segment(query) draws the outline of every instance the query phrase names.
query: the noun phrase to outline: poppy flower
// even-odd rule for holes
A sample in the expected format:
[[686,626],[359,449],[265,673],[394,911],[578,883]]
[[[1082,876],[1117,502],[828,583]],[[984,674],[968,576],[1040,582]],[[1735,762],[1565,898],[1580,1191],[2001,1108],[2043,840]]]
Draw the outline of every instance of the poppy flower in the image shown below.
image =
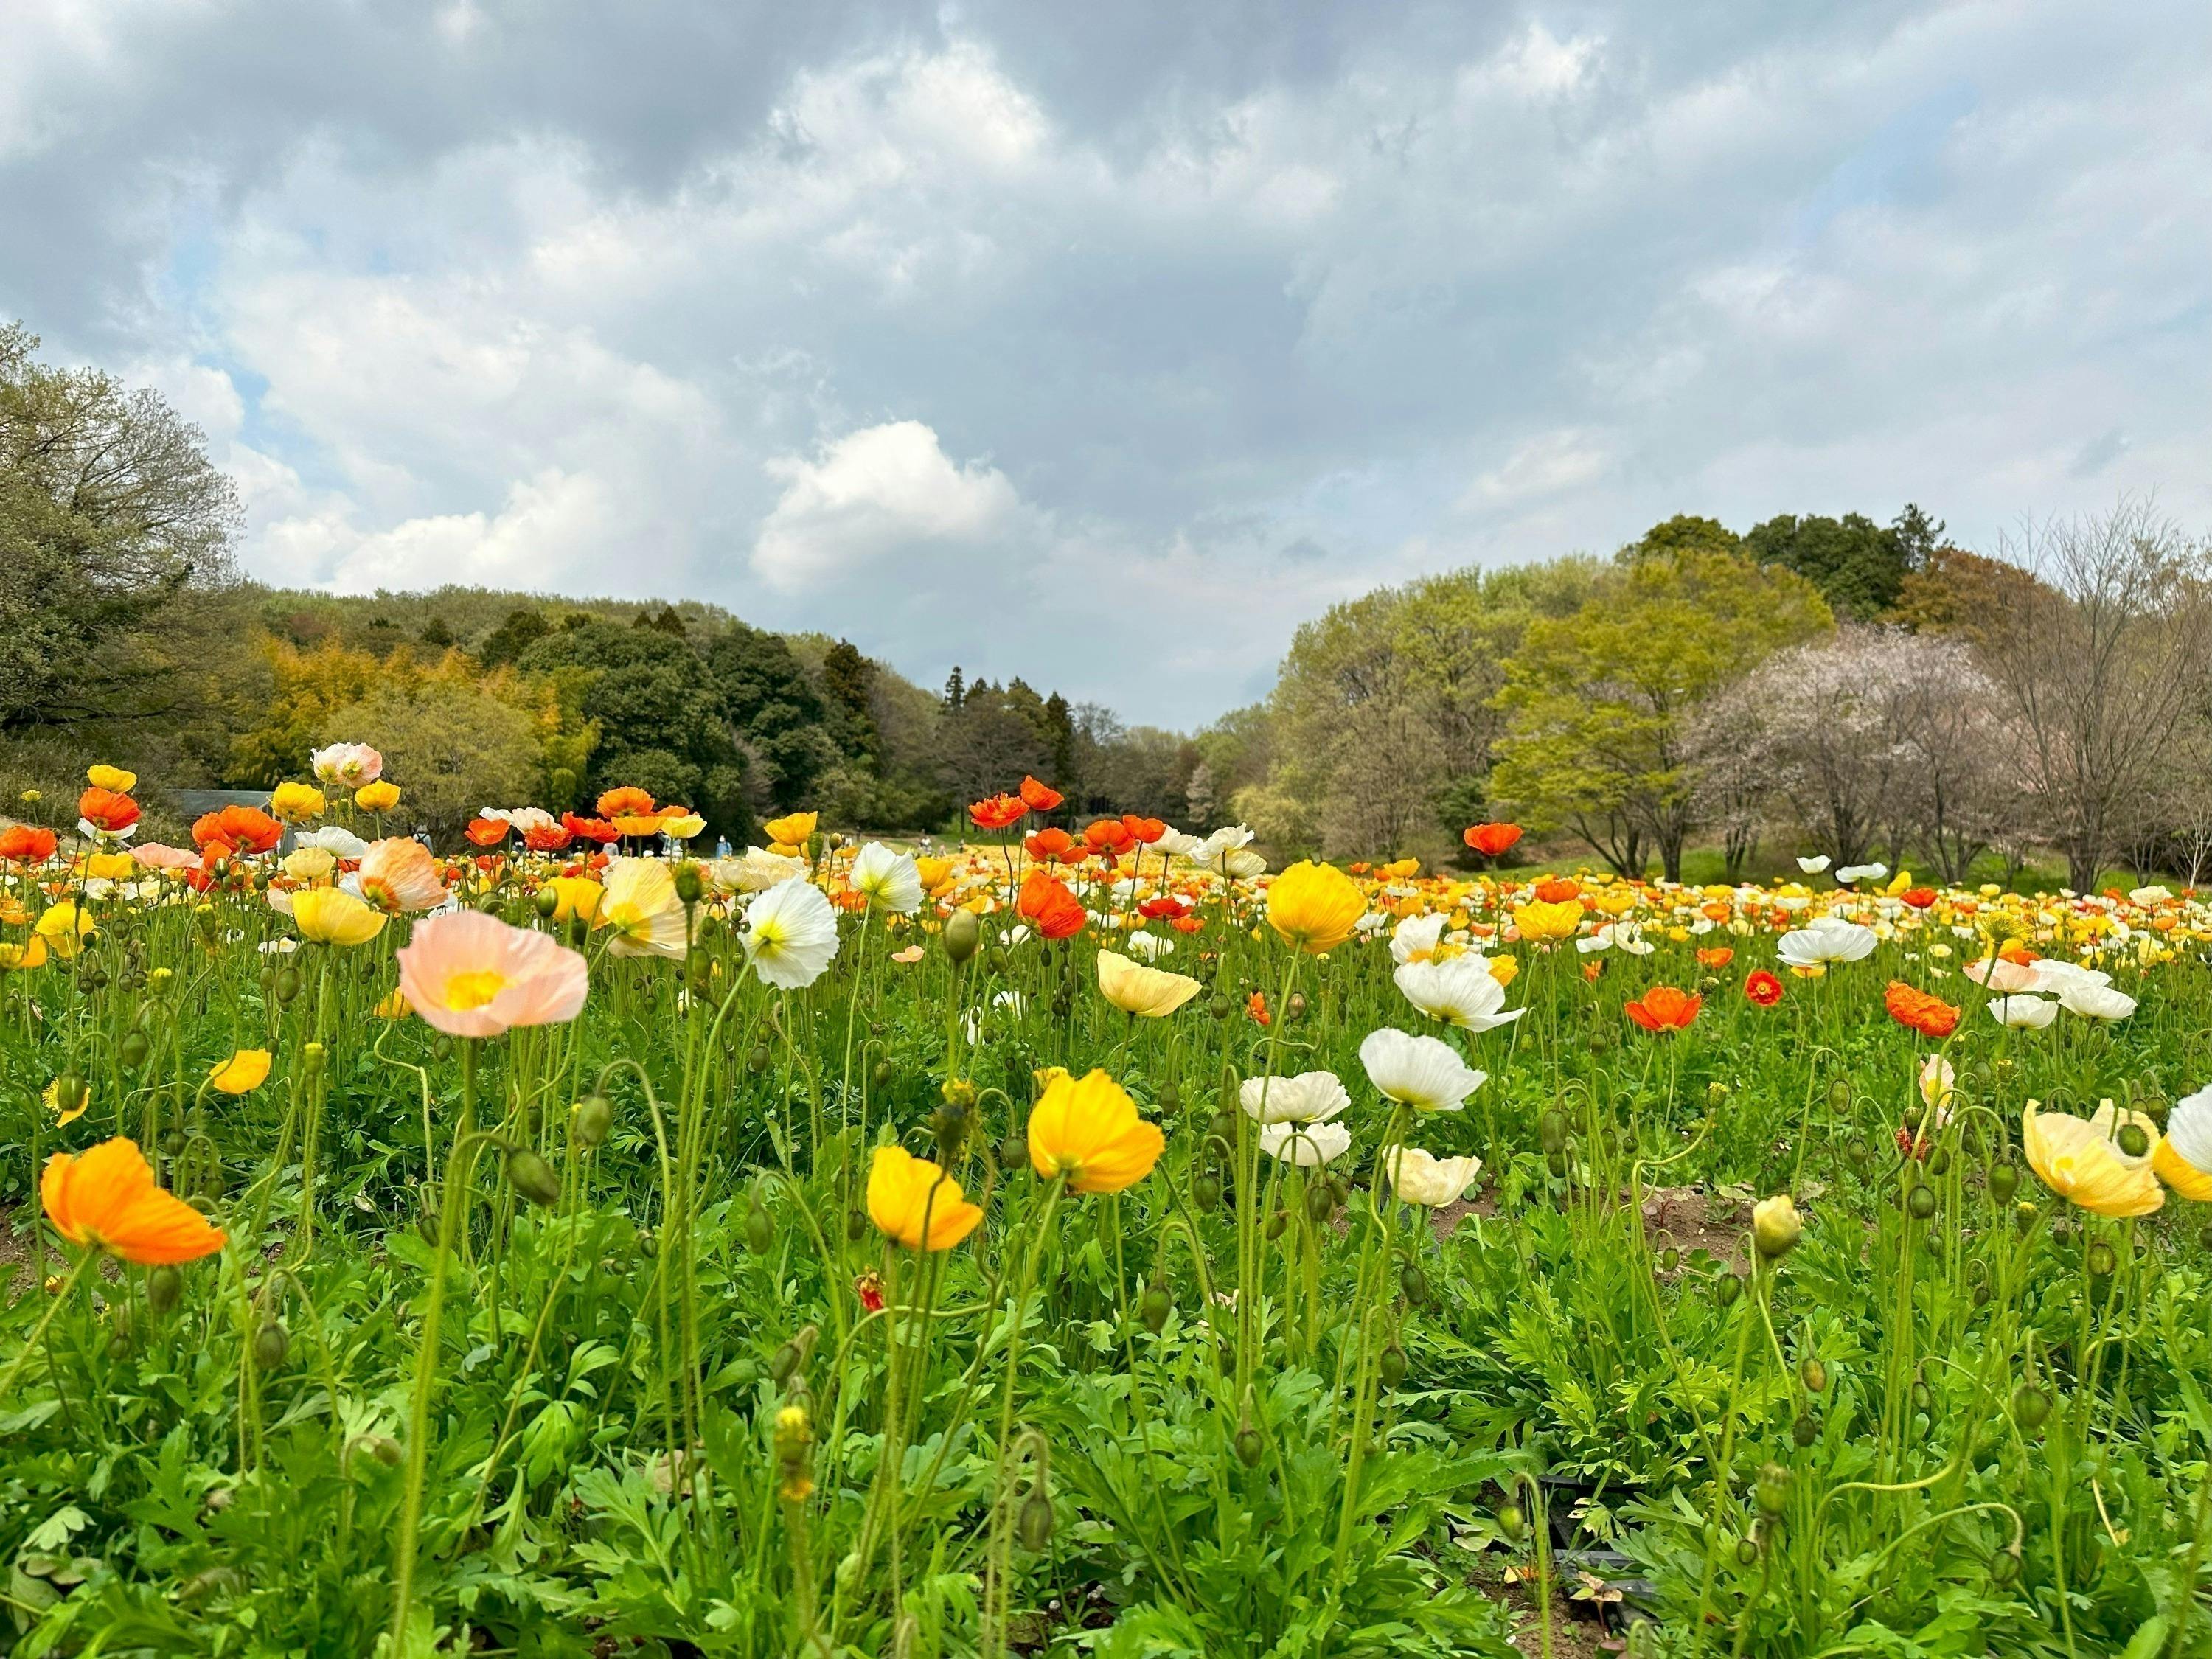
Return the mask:
[[386,837],[373,843],[364,851],[356,876],[346,884],[368,903],[386,912],[407,913],[430,909],[444,902],[448,892],[433,855],[422,843],[408,837]]
[[1062,829],[1051,827],[1028,836],[1024,840],[1025,851],[1030,859],[1040,863],[1066,862],[1079,862],[1085,854],[1073,836]]
[[989,831],[1003,830],[1018,822],[1031,809],[1018,796],[1001,793],[971,804],[968,810],[971,820],[978,828]]
[[1041,870],[1032,869],[1025,877],[1017,900],[1017,913],[1036,925],[1040,934],[1047,939],[1066,939],[1080,931],[1088,917],[1084,907],[1064,884]]
[[1744,984],[1744,994],[1748,1000],[1761,1007],[1772,1007],[1782,1000],[1784,994],[1783,984],[1776,975],[1765,969],[1760,968],[1748,975]]
[[1115,818],[1101,818],[1086,826],[1084,831],[1084,840],[1091,848],[1103,854],[1117,854],[1129,844],[1132,838],[1129,831],[1121,820]]
[[602,818],[580,817],[572,812],[565,812],[562,818],[562,825],[573,837],[592,842],[600,845],[610,845],[620,839],[620,831],[611,823]]
[[137,778],[136,773],[105,763],[95,763],[88,769],[86,775],[88,784],[118,793],[126,793],[135,787]]
[[1463,832],[1463,841],[1469,848],[1488,858],[1496,859],[1511,848],[1522,837],[1523,830],[1518,824],[1506,822],[1488,822],[1470,827]]
[[58,837],[53,830],[36,826],[16,824],[0,831],[0,860],[28,863],[40,863],[52,856],[58,847]]
[[400,799],[400,789],[387,781],[380,781],[362,787],[355,793],[355,805],[360,810],[375,816],[397,808]]
[[1928,910],[1938,902],[1939,895],[1935,889],[1924,886],[1915,886],[1907,890],[1899,896],[1903,902],[1917,910]]
[[611,821],[625,816],[650,816],[655,813],[655,802],[651,793],[644,789],[633,787],[618,787],[602,793],[595,803],[595,812],[599,817]]
[[818,824],[818,814],[802,811],[791,813],[767,822],[763,826],[763,831],[776,846],[787,848],[802,848],[815,833]]
[[1200,918],[1194,915],[1183,915],[1174,918],[1170,924],[1176,931],[1188,934],[1196,933],[1202,929],[1204,924]]
[[275,817],[287,823],[301,823],[322,817],[327,810],[327,801],[322,792],[311,785],[287,781],[277,785],[271,793],[269,811]]
[[884,1146],[875,1150],[867,1184],[866,1202],[870,1218],[888,1237],[908,1249],[937,1253],[957,1245],[980,1224],[984,1213],[981,1207],[966,1200],[961,1184],[935,1163],[914,1157],[898,1146]]
[[1116,952],[1101,951],[1096,962],[1100,992],[1116,1007],[1136,1017],[1159,1018],[1170,1014],[1204,988],[1198,980],[1163,969],[1146,966]]
[[1147,847],[1160,841],[1166,835],[1167,826],[1163,820],[1125,813],[1121,821],[1130,842]]
[[1272,1024],[1272,1018],[1263,993],[1256,990],[1249,994],[1247,1002],[1247,1012],[1249,1018],[1261,1026],[1267,1027]]
[[2133,1158],[2121,1152],[2113,1136],[2117,1115],[2108,1104],[2089,1120],[2060,1113],[2039,1111],[2039,1103],[2029,1100],[2022,1115],[2022,1146],[2027,1163],[2045,1185],[2078,1206],[2112,1218],[2148,1214],[2162,1206],[2165,1194],[2154,1170],[2154,1154]]
[[1366,908],[1365,896],[1352,878],[1330,865],[1301,860],[1279,874],[1269,887],[1267,902],[1268,923],[1284,940],[1297,948],[1313,953],[1327,952],[1349,938]]
[[1686,1030],[1698,1016],[1703,1000],[1699,994],[1686,994],[1675,987],[1659,985],[1647,991],[1643,997],[1626,1003],[1624,1012],[1638,1025],[1653,1033]]
[[885,1305],[884,1288],[881,1277],[872,1269],[858,1275],[854,1285],[856,1296],[865,1311],[871,1313],[880,1312]]
[[1732,962],[1735,953],[1732,947],[1700,948],[1695,952],[1697,963],[1702,967],[1715,969],[1727,966]]
[[194,841],[203,852],[217,851],[224,854],[258,854],[276,847],[283,834],[283,826],[268,813],[252,806],[231,805],[199,817],[191,826]]
[[[1570,939],[1578,931],[1584,913],[1580,904],[1571,897],[1551,902],[1540,897],[1536,902],[1516,907],[1512,914],[1521,937],[1525,940],[1539,941]],[[1544,887],[1553,884],[1540,884],[1538,890],[1540,895]]]
[[316,888],[298,890],[291,896],[291,915],[302,939],[343,947],[356,947],[371,941],[386,925],[387,916],[350,893],[334,888]]
[[1579,899],[1582,890],[1579,884],[1572,879],[1547,876],[1534,885],[1533,896],[1538,902],[1547,904],[1561,904]]
[[266,1049],[241,1049],[211,1067],[209,1073],[210,1085],[222,1093],[234,1096],[247,1094],[266,1079],[271,1066],[271,1054]]
[[78,814],[81,822],[90,826],[92,830],[118,835],[131,829],[140,818],[141,810],[137,803],[125,793],[94,786],[87,788],[79,798]]
[[524,834],[525,845],[531,851],[544,854],[559,853],[566,849],[574,839],[573,832],[560,823],[527,827]]
[[511,826],[506,820],[478,817],[471,821],[465,827],[465,835],[472,844],[485,848],[496,847],[506,839]]
[[417,922],[410,943],[397,952],[400,990],[411,1007],[430,1025],[451,1036],[479,1037],[497,1036],[514,1027],[567,1022],[580,1013],[588,992],[586,958],[542,933],[512,927],[481,911],[462,910]]
[[1173,896],[1160,896],[1141,902],[1138,907],[1139,914],[1148,920],[1177,919],[1188,915],[1191,908],[1186,901]]
[[1935,1041],[1949,1036],[1959,1024],[1960,1009],[1902,981],[1891,981],[1885,990],[1884,1005],[1892,1018],[1908,1028]]
[[1038,781],[1032,776],[1025,775],[1019,787],[1019,796],[1028,808],[1039,811],[1050,811],[1061,805],[1065,798],[1062,793]]
[[176,1265],[198,1259],[222,1249],[227,1236],[188,1204],[155,1185],[152,1170],[132,1139],[117,1137],[94,1147],[81,1156],[58,1152],[48,1161],[40,1181],[41,1204],[48,1218],[66,1240],[84,1249],[96,1249],[141,1266]]
[[1114,1194],[1129,1188],[1150,1174],[1164,1148],[1164,1137],[1158,1127],[1142,1120],[1131,1097],[1105,1071],[1095,1069],[1079,1081],[1064,1072],[1054,1075],[1030,1115],[1025,1133],[1033,1170],[1042,1179],[1064,1178],[1070,1191],[1083,1194]]

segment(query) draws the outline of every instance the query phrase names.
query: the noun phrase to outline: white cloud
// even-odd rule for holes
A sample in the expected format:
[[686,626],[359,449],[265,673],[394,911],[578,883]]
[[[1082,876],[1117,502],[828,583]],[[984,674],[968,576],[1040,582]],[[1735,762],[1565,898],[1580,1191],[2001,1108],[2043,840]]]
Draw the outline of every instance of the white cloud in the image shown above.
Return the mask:
[[934,430],[908,419],[862,428],[825,446],[813,460],[791,455],[771,459],[766,470],[785,487],[761,527],[751,556],[753,568],[770,585],[787,593],[819,586],[898,555],[957,561],[1025,529],[1026,513],[1015,489],[1001,472],[980,463],[957,465],[944,453]]

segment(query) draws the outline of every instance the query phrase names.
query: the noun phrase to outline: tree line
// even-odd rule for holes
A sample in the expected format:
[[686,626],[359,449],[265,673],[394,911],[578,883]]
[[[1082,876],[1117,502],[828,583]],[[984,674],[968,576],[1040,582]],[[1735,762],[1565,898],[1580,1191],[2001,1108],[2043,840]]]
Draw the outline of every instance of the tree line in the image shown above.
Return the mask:
[[268,788],[331,740],[368,741],[386,750],[417,821],[444,831],[485,804],[581,805],[617,783],[692,805],[734,842],[771,814],[805,806],[856,829],[957,827],[962,805],[1028,772],[1054,781],[1074,813],[1135,811],[1199,827],[1240,818],[1277,854],[1451,856],[1466,824],[1509,815],[1627,871],[1679,873],[1692,847],[1713,847],[1729,874],[1807,848],[1844,863],[1915,858],[1953,879],[1990,858],[2008,872],[2046,851],[2084,888],[2113,860],[2195,878],[2212,866],[2212,580],[2206,548],[2142,503],[2032,527],[1986,555],[1961,548],[1917,505],[1890,517],[1778,515],[1739,533],[1707,517],[1674,516],[1612,554],[1437,574],[1339,605],[1297,631],[1270,697],[1188,734],[1124,723],[1106,708],[955,671],[935,694],[842,639],[772,633],[701,602],[580,600],[460,587],[350,599],[245,582],[232,566],[240,502],[196,430],[148,389],[44,363],[21,325],[0,328],[0,769],[21,779],[118,759],[174,784]]

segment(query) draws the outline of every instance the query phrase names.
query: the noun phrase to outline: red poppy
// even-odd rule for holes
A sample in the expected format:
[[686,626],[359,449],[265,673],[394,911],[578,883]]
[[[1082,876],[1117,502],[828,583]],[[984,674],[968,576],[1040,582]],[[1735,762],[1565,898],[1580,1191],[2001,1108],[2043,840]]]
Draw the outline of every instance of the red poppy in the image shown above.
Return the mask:
[[1909,1029],[1936,1041],[1948,1037],[1956,1029],[1960,1015],[1960,1009],[1902,981],[1892,981],[1885,990],[1884,1004],[1891,1017]]
[[1696,952],[1696,958],[1699,965],[1710,969],[1717,969],[1727,966],[1733,959],[1735,952],[1732,947],[1699,948]]
[[1140,915],[1150,920],[1177,919],[1188,915],[1191,908],[1186,901],[1173,896],[1159,896],[1142,902],[1138,908]]
[[1101,818],[1087,825],[1083,832],[1085,840],[1093,850],[1103,854],[1116,854],[1129,844],[1132,838],[1130,832],[1120,818]]
[[193,823],[192,836],[204,853],[215,848],[225,854],[247,854],[264,852],[276,846],[283,835],[283,826],[273,817],[258,808],[233,805],[202,816]]
[[1924,886],[1917,886],[1908,890],[1900,896],[1904,902],[1913,908],[1925,910],[1933,907],[1940,896],[1936,889]]
[[1534,896],[1540,902],[1547,903],[1559,903],[1577,899],[1582,893],[1578,883],[1568,878],[1547,877],[1534,884]]
[[1087,918],[1084,907],[1062,883],[1039,869],[1031,869],[1024,878],[1017,902],[1018,915],[1035,923],[1040,934],[1047,939],[1066,939],[1080,931]]
[[592,842],[601,845],[610,845],[619,840],[621,833],[613,823],[599,817],[582,817],[572,812],[564,812],[561,820],[562,827],[574,837]]
[[652,816],[656,811],[654,799],[649,792],[635,787],[620,787],[605,791],[595,803],[596,816],[610,820],[626,816]]
[[477,847],[488,848],[497,846],[507,837],[511,826],[507,820],[478,817],[471,820],[466,826],[465,832],[469,841]]
[[557,853],[566,849],[574,838],[572,832],[562,824],[535,825],[525,830],[525,845],[529,850],[540,853]]
[[969,813],[972,822],[980,829],[994,831],[1005,829],[1018,822],[1030,809],[1019,796],[1001,793],[969,805]]
[[1745,981],[1744,995],[1755,1005],[1763,1007],[1772,1007],[1784,998],[1784,988],[1781,981],[1770,971],[1761,969],[1753,972]]
[[32,863],[41,862],[53,855],[58,843],[54,831],[40,827],[18,824],[0,831],[0,860]]
[[1045,863],[1065,861],[1072,863],[1079,861],[1085,853],[1067,832],[1055,826],[1029,835],[1024,841],[1025,852],[1032,860]]
[[1255,990],[1248,998],[1247,1011],[1249,1017],[1256,1023],[1263,1027],[1269,1026],[1273,1021],[1263,993]]
[[79,818],[96,830],[117,834],[133,826],[142,815],[138,804],[126,794],[94,786],[88,787],[80,797],[78,810]]
[[1628,1017],[1643,1029],[1655,1033],[1687,1029],[1696,1018],[1702,1005],[1702,996],[1665,985],[1656,986],[1646,992],[1642,998],[1626,1002],[1624,1009]]
[[862,1273],[855,1281],[855,1292],[865,1311],[871,1314],[881,1311],[885,1304],[884,1289],[880,1275],[871,1270]]
[[1165,835],[1167,827],[1163,820],[1125,813],[1121,821],[1131,841],[1146,846],[1155,843]]
[[1468,847],[1486,857],[1496,859],[1512,848],[1523,836],[1522,826],[1508,822],[1488,822],[1470,827],[1463,832],[1463,841]]
[[1019,797],[1028,808],[1040,811],[1050,811],[1061,805],[1064,799],[1062,793],[1025,774],[1019,788]]

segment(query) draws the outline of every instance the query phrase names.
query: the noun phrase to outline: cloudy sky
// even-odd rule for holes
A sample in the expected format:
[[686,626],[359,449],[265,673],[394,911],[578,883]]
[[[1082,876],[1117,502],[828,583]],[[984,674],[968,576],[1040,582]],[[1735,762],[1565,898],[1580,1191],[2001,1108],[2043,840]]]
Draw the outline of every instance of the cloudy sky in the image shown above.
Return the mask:
[[1262,694],[1296,623],[1339,599],[1425,571],[1609,548],[1676,510],[1746,526],[1776,511],[1893,511],[1916,499],[1978,546],[2021,520],[2149,491],[2191,528],[2212,529],[2212,16],[2202,2],[1544,5],[1125,0],[1113,5],[741,3],[716,0],[0,0],[0,308],[45,336],[49,355],[152,380],[203,426],[250,504],[244,565],[264,580],[360,591],[451,582],[717,599],[763,625],[832,630],[933,684],[956,662],[1183,726]]

